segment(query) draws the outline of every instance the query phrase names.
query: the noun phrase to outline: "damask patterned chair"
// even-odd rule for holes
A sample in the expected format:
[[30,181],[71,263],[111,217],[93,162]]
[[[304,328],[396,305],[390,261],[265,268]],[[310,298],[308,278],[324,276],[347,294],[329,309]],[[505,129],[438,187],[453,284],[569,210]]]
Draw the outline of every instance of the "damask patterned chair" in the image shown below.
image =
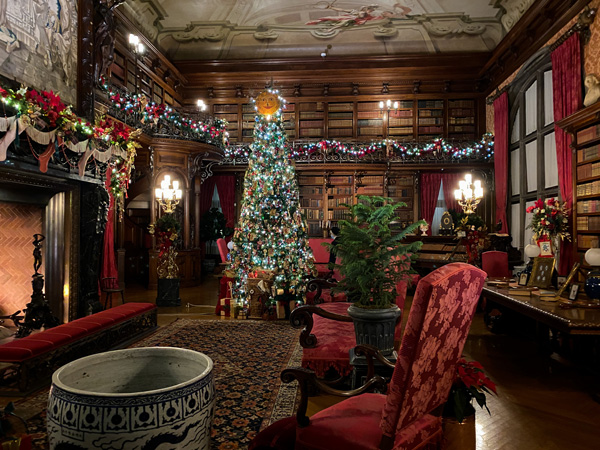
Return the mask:
[[482,254],[482,269],[487,273],[488,277],[511,277],[511,271],[509,270],[508,257],[508,253],[494,250],[495,251],[487,251]]
[[[328,449],[361,450],[367,449],[402,450],[422,448],[428,444],[437,445],[441,439],[441,410],[448,396],[455,372],[455,366],[461,354],[486,275],[482,270],[464,263],[452,263],[438,269],[425,277],[418,284],[396,365],[386,394],[364,393],[375,386],[384,387],[386,381],[375,375],[363,386],[349,393],[341,393],[320,382],[308,370],[285,369],[280,376],[284,382],[299,381],[302,392],[302,399],[296,416],[280,420],[261,432],[250,445],[250,450],[267,449],[323,450]],[[308,418],[306,412],[309,383],[317,385],[323,392],[347,396],[357,394]],[[369,355],[373,351],[372,347],[358,346],[357,350]]]

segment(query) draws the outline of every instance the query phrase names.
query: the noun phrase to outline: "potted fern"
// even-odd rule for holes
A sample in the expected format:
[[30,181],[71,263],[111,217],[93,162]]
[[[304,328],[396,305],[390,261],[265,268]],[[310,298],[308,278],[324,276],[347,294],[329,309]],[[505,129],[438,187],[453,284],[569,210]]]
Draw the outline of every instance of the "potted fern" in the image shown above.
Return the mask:
[[410,225],[398,232],[391,229],[391,224],[397,216],[397,210],[407,205],[385,197],[360,195],[356,205],[345,205],[349,212],[349,218],[339,222],[340,232],[337,245],[329,245],[330,250],[342,261],[335,266],[343,277],[333,291],[345,291],[352,304],[347,312],[354,320],[357,344],[371,344],[379,348],[385,356],[393,352],[395,323],[401,312],[395,303],[397,282],[408,278],[411,260],[415,258],[422,245],[421,241],[403,244],[404,237],[415,232],[424,222],[420,221]]

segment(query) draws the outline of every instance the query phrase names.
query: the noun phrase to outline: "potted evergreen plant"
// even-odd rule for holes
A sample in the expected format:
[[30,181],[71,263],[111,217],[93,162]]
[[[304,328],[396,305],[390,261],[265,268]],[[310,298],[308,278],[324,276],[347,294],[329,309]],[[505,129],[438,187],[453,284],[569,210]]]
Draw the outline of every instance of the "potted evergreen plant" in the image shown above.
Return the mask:
[[349,218],[339,222],[340,232],[337,245],[328,247],[342,262],[335,265],[343,278],[333,290],[346,292],[349,300],[353,303],[347,311],[354,321],[357,344],[369,344],[377,346],[385,356],[393,352],[395,323],[401,312],[395,303],[397,282],[405,279],[409,282],[410,263],[422,246],[421,240],[403,245],[402,240],[408,235],[413,233],[425,222],[420,221],[410,225],[400,231],[392,230],[390,225],[396,218],[398,209],[407,205],[385,197],[360,195],[356,205],[345,205],[349,212]]

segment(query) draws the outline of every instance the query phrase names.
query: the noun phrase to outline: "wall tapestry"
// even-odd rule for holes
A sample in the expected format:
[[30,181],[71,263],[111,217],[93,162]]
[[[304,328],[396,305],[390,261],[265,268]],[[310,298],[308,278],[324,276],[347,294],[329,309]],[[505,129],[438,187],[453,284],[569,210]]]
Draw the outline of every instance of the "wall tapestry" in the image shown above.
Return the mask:
[[76,103],[77,57],[77,0],[0,0],[0,74],[41,90],[53,91],[58,94],[68,103]]

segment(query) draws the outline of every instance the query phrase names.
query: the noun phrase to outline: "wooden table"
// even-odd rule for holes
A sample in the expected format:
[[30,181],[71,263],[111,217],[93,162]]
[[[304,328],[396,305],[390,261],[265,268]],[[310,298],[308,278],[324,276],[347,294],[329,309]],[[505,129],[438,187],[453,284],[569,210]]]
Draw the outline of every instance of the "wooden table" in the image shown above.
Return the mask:
[[497,304],[501,305],[525,316],[529,317],[553,330],[574,335],[600,335],[600,309],[586,308],[561,308],[558,302],[541,301],[537,296],[527,296],[509,295],[508,288],[503,288],[487,286],[483,288],[482,297]]

